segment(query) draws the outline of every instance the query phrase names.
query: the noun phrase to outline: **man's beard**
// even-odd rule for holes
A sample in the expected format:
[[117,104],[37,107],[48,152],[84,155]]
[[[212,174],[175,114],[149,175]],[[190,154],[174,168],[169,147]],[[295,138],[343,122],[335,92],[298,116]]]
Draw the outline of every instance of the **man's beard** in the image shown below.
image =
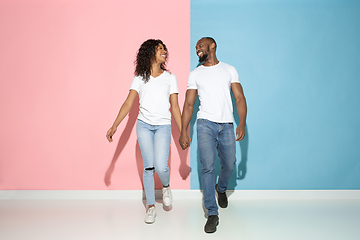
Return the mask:
[[208,55],[207,53],[202,53],[204,54],[200,57],[199,58],[199,63],[203,62],[207,59]]

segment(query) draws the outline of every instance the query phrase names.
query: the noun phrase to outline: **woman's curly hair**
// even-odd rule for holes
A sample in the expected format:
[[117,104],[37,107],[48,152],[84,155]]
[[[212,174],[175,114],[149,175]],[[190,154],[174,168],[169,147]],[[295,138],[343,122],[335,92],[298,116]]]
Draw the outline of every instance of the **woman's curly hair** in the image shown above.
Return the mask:
[[[135,62],[134,62],[136,67],[134,72],[135,76],[140,76],[145,82],[145,83],[149,81],[151,73],[151,67],[152,63],[155,59],[155,55],[157,46],[161,43],[164,47],[164,50],[168,51],[167,50],[166,46],[161,40],[157,39],[157,40],[153,39],[149,39],[143,43],[142,44],[139,49],[137,53],[137,56]],[[162,63],[160,67],[162,69],[167,71],[166,67],[166,63]]]

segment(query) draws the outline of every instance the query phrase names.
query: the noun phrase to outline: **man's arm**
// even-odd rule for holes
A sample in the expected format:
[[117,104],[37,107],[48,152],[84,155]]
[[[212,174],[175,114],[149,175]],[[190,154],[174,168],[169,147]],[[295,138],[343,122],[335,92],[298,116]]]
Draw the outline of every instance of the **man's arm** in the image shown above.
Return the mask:
[[240,124],[237,126],[236,131],[236,141],[239,141],[243,139],[245,135],[245,128],[246,122],[247,108],[245,96],[244,97],[243,89],[240,83],[232,83],[231,85],[231,89],[236,102],[236,107],[238,115],[240,120]]
[[191,145],[190,144],[191,139],[187,134],[187,129],[193,114],[193,106],[196,100],[197,94],[197,90],[195,89],[188,89],[186,92],[185,102],[184,103],[182,115],[181,120],[182,125],[181,129],[181,133],[179,141],[180,145],[183,149],[184,150]]

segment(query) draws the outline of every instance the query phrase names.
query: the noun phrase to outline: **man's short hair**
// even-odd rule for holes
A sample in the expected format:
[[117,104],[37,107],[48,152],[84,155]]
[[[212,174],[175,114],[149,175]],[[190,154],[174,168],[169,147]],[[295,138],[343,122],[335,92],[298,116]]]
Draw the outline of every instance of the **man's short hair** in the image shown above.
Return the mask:
[[205,39],[209,40],[213,43],[215,43],[215,52],[217,48],[217,44],[215,40],[213,39],[215,38],[209,37],[203,37],[203,39]]

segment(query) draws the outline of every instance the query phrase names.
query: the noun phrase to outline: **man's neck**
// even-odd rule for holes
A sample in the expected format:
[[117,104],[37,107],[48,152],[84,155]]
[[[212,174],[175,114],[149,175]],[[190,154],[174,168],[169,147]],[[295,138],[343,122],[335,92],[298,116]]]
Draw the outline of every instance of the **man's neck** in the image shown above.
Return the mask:
[[216,56],[217,55],[212,55],[214,56],[210,56],[204,61],[203,66],[214,66],[218,64],[219,62]]

